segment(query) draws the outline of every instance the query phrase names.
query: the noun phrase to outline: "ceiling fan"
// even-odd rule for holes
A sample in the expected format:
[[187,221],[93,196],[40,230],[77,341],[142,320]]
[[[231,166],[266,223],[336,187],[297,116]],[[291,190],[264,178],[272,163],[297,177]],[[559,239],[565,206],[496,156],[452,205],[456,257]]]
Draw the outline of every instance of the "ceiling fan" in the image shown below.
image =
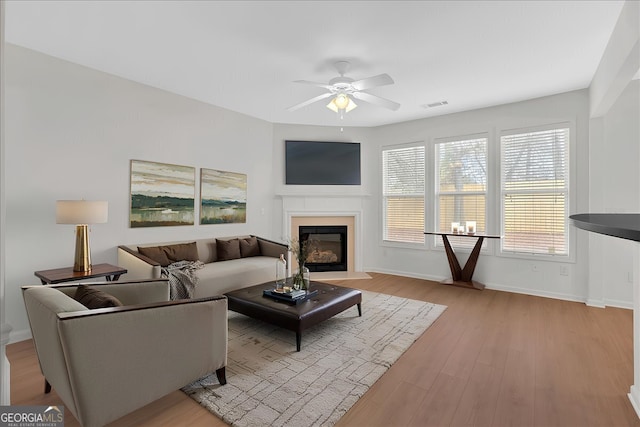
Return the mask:
[[295,81],[295,83],[307,84],[324,88],[329,91],[325,93],[288,108],[288,111],[294,111],[324,99],[332,97],[332,100],[327,104],[327,108],[339,113],[342,119],[345,113],[352,110],[358,106],[352,98],[396,111],[400,106],[400,104],[378,96],[365,92],[365,90],[394,83],[393,79],[387,74],[383,74],[359,80],[355,80],[344,76],[350,67],[349,61],[339,61],[334,64],[340,76],[330,80],[328,84],[302,80]]

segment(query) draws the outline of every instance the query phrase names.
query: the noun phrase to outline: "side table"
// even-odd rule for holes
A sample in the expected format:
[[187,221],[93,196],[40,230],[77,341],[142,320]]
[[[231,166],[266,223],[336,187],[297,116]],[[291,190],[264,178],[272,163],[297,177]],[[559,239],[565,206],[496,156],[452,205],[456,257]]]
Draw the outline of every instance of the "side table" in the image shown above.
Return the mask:
[[[486,285],[472,280],[473,275],[484,238],[502,238],[498,235],[490,235],[475,233],[476,234],[454,233],[430,232],[426,232],[423,234],[432,235],[437,235],[442,236],[443,241],[452,274],[452,279],[446,279],[440,283],[480,290],[484,289]],[[447,236],[470,237],[474,237],[478,239],[473,249],[468,258],[464,268],[461,268],[457,258],[451,246]]]
[[99,277],[105,277],[106,281],[117,281],[122,274],[126,274],[127,270],[117,266],[109,264],[96,264],[98,265],[93,265],[91,271],[85,272],[81,272],[73,271],[73,267],[69,267],[47,270],[33,272],[41,281],[43,285],[48,284],[54,284],[81,280]]

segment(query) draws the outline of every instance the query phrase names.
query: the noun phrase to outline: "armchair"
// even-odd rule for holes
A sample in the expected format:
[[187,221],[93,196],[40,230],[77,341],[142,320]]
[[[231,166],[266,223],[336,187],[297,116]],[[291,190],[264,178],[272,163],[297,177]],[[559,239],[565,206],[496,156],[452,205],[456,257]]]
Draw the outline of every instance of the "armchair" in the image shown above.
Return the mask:
[[72,298],[78,284],[21,287],[41,370],[46,380],[45,393],[50,384],[68,408],[84,427],[102,426],[159,398],[182,387],[203,376],[215,371],[221,384],[226,384],[225,369],[227,361],[227,299],[223,296],[169,302],[169,285],[166,279],[121,282],[89,283],[122,301],[123,306],[90,310]]

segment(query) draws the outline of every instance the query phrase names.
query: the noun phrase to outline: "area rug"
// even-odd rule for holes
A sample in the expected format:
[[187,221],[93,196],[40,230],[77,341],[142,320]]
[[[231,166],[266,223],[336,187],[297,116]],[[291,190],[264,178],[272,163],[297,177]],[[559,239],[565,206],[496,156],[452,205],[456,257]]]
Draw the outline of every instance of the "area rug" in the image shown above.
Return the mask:
[[301,352],[296,352],[295,333],[229,311],[229,330],[227,376],[227,385],[220,386],[215,375],[207,376],[183,388],[184,392],[231,426],[333,426],[375,382],[445,310],[446,306],[382,294],[363,291],[362,317],[358,317],[356,306],[303,332]]

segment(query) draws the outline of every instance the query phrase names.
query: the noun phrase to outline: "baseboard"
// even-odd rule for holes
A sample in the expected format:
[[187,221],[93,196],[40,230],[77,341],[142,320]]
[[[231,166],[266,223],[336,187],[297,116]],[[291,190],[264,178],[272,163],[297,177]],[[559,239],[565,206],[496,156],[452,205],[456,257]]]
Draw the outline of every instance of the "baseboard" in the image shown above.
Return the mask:
[[427,280],[438,282],[442,281],[447,277],[418,274],[392,270],[373,268],[366,268],[365,271],[376,273],[386,274],[412,278]]
[[486,288],[489,289],[508,292],[541,297],[562,300],[573,302],[577,302],[586,304],[586,299],[572,295],[561,293],[534,290],[518,288],[502,285],[486,284]]
[[23,329],[25,330],[12,331],[9,338],[8,344],[11,344],[30,339],[32,338],[32,335],[30,329]]
[[[6,406],[10,405],[11,401],[10,396],[11,395],[10,390],[11,387],[10,382],[10,378],[11,372],[9,360],[6,356],[3,347],[1,356],[3,360],[0,360],[0,373],[2,374],[0,382],[0,406]],[[9,423],[6,425],[10,425],[13,423]],[[21,423],[16,425],[22,425]]]
[[[586,299],[567,294],[535,290],[525,289],[491,283],[483,282],[481,283],[485,284],[485,289],[488,289],[513,293],[549,298],[569,301],[574,302],[586,303]],[[439,282],[449,277],[435,276],[409,273],[392,270],[380,269],[372,269],[365,269],[368,271],[385,274],[435,281]]]
[[638,417],[640,418],[640,391],[636,385],[632,385],[630,388],[630,392],[628,394],[629,399]]
[[605,308],[606,306],[605,302],[602,300],[586,299],[588,300],[584,303],[588,306],[598,308]]
[[606,307],[613,307],[627,309],[633,310],[633,302],[621,301],[617,300],[605,299],[604,303]]

